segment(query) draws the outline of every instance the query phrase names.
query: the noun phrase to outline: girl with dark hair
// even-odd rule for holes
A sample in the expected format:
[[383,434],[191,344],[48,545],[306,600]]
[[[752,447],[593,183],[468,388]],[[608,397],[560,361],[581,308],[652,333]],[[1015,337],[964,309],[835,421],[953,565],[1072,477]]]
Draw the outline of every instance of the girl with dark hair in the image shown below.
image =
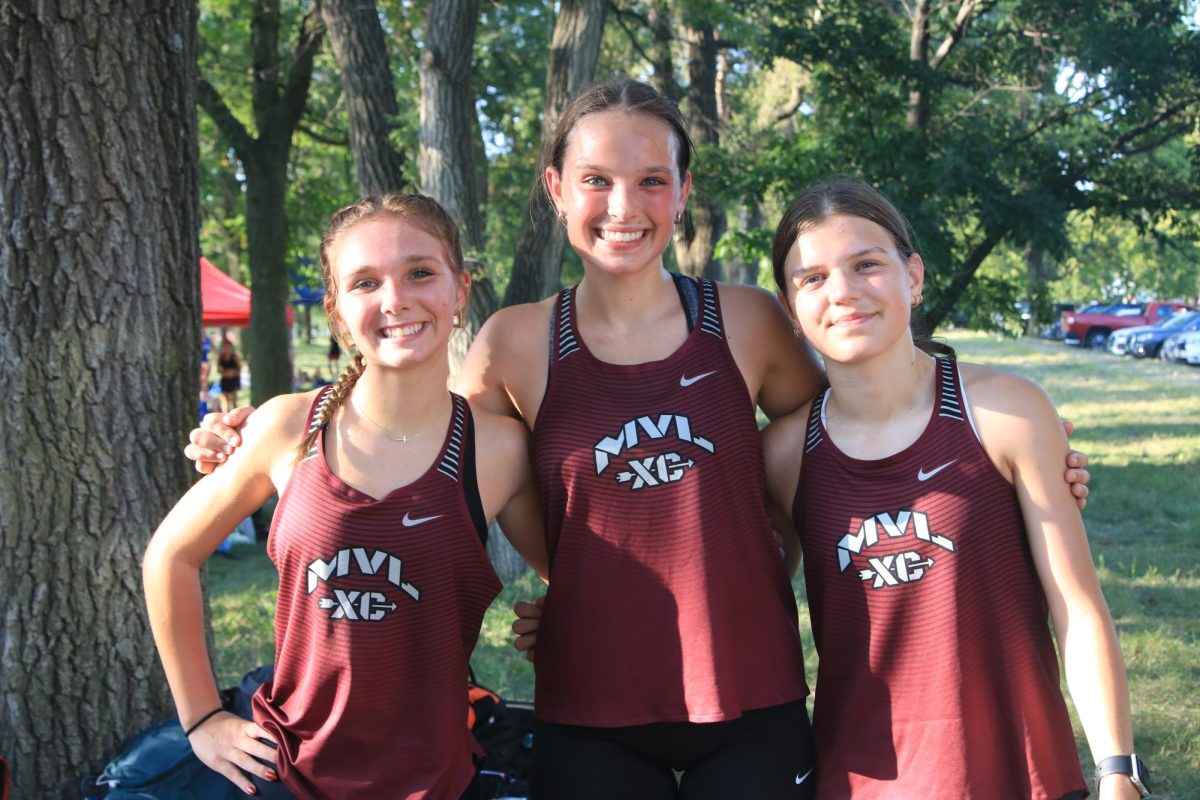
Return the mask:
[[[419,195],[390,195],[361,201],[334,214],[321,246],[326,308],[338,338],[355,348],[350,365],[332,387],[270,399],[244,429],[245,442],[225,468],[198,482],[161,523],[144,556],[144,578],[151,623],[181,720],[197,757],[250,794],[307,798],[474,798],[476,745],[467,727],[467,663],[485,611],[501,587],[484,550],[488,519],[498,515],[518,552],[542,575],[547,567],[537,494],[528,461],[525,429],[516,421],[473,408],[447,389],[449,338],[461,319],[469,288],[455,224],[437,202]],[[205,644],[198,568],[233,526],[276,492],[280,497],[266,548],[279,572],[274,676],[253,697],[253,722],[222,711]]]
[[[814,186],[791,205],[779,225],[773,249],[775,280],[802,335],[823,356],[830,387],[806,406],[769,424],[763,436],[771,499],[791,516],[802,542],[806,584],[819,660],[814,716],[817,792],[822,799],[902,797],[1083,798],[1087,793],[1059,680],[1058,661],[1046,617],[1052,618],[1068,681],[1096,763],[1133,764],[1128,685],[1116,633],[1098,584],[1079,511],[1057,472],[1069,447],[1053,405],[1038,386],[1004,372],[929,355],[913,345],[909,311],[920,303],[926,265],[914,250],[904,219],[888,200],[861,181],[839,180]],[[1128,773],[1100,781],[1101,798],[1135,798],[1140,790]]]

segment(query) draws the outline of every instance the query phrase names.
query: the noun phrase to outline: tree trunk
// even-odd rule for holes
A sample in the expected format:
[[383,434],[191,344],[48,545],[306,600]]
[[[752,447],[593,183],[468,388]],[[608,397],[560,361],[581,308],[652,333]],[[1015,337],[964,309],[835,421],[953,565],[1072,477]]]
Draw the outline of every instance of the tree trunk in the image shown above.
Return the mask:
[[[561,114],[572,98],[593,81],[608,7],[606,0],[564,0],[556,20],[546,78],[542,122],[542,143],[549,141]],[[535,189],[531,195],[527,214],[523,217],[509,283],[504,296],[504,305],[539,301],[558,290],[561,276],[562,259],[566,244],[565,233],[544,193]]]
[[908,111],[906,121],[908,128],[922,132],[927,125],[928,113],[928,97],[924,86],[925,82],[920,73],[928,67],[929,16],[931,0],[917,0],[912,15],[910,34],[910,61],[914,63],[914,71],[917,75],[910,86]]
[[3,588],[0,638],[0,750],[12,766],[14,798],[78,797],[80,773],[96,771],[132,733],[172,715],[170,699],[148,626],[139,575],[141,555],[152,531],[188,483],[189,471],[177,452],[182,435],[196,421],[199,336],[197,123],[195,117],[196,5],[189,0],[106,0],[102,7],[66,1],[0,4],[0,231],[0,373],[4,376],[5,400],[0,413],[0,584]]
[[340,73],[350,122],[349,140],[354,160],[359,193],[364,196],[402,190],[406,187],[403,175],[405,155],[390,144],[389,132],[398,111],[395,87],[389,63],[386,40],[375,0],[320,0],[320,9]]
[[254,156],[243,160],[246,173],[246,223],[251,286],[251,314],[245,353],[251,376],[251,403],[258,407],[273,396],[292,391],[292,375],[289,353],[289,330],[286,317],[290,288],[287,260],[288,227],[285,206],[288,185],[287,170],[290,143],[260,139],[254,146]]
[[420,86],[418,167],[422,191],[438,200],[461,227],[463,249],[474,276],[466,334],[452,341],[457,364],[477,329],[496,307],[496,295],[489,278],[480,268],[486,233],[482,201],[486,191],[479,159],[483,156],[481,137],[475,107],[476,96],[472,79],[472,59],[481,0],[433,0],[427,12],[425,48],[419,63]]
[[[684,115],[693,143],[699,147],[720,145],[718,107],[716,95],[718,47],[712,26],[706,20],[695,27],[686,27],[688,85],[685,94]],[[724,209],[702,180],[693,174],[690,221],[675,238],[675,253],[682,273],[722,279],[722,266],[713,256],[714,250],[726,227]]]
[[314,58],[324,32],[316,10],[307,13],[301,23],[287,68],[278,51],[281,12],[279,0],[259,0],[254,5],[251,46],[253,51],[252,102],[258,138],[253,138],[213,86],[201,78],[197,100],[235,150],[246,172],[246,223],[251,284],[251,318],[246,356],[251,372],[251,402],[258,406],[273,396],[291,391],[292,385],[288,326],[285,320],[289,291],[286,212],[287,172],[292,136],[305,111]]

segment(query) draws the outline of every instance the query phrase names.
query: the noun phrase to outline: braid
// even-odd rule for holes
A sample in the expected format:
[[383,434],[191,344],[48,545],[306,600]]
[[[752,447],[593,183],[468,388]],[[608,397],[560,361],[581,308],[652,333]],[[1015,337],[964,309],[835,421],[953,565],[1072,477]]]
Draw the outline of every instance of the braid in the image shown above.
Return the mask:
[[297,450],[297,461],[303,460],[314,446],[318,438],[327,427],[335,411],[348,396],[365,369],[365,362],[361,353],[355,352],[320,407],[318,413],[316,426],[307,434]]

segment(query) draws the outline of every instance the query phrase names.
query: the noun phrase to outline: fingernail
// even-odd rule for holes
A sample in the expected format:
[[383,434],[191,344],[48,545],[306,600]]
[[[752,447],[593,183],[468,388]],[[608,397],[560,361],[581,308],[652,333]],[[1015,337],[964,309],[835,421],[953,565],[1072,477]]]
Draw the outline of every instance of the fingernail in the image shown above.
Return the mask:
[[227,446],[222,446],[222,452],[226,454],[230,454],[232,453],[232,449],[230,446],[226,445]]
[[254,786],[250,785],[245,787],[244,790],[248,795],[256,795],[256,790]]
[[268,771],[265,778],[269,781],[277,781],[279,776],[273,771]]

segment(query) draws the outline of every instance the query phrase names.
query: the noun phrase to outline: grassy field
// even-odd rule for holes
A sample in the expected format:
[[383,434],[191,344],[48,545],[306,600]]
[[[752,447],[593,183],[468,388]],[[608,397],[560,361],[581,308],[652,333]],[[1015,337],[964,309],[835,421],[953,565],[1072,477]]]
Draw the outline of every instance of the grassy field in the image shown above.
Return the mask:
[[[1200,682],[1200,369],[1075,350],[1056,343],[1028,340],[1003,340],[972,332],[951,331],[945,337],[966,360],[988,364],[1031,378],[1044,386],[1076,428],[1073,444],[1090,455],[1093,497],[1084,516],[1102,584],[1117,625],[1131,680],[1137,746],[1154,770],[1156,798],[1200,798],[1200,701],[1194,693]],[[271,627],[275,575],[260,546],[235,546],[232,559],[215,557],[208,563],[218,675],[222,686],[233,685],[245,671],[272,658]],[[515,699],[532,698],[533,670],[509,645],[512,602],[540,593],[536,579],[529,575],[506,588],[487,616],[473,662],[480,681]],[[795,584],[810,671],[815,674],[816,657],[811,638],[802,582]],[[1086,773],[1090,773],[1090,755],[1080,733],[1079,746]],[[297,363],[311,356],[298,350]]]

